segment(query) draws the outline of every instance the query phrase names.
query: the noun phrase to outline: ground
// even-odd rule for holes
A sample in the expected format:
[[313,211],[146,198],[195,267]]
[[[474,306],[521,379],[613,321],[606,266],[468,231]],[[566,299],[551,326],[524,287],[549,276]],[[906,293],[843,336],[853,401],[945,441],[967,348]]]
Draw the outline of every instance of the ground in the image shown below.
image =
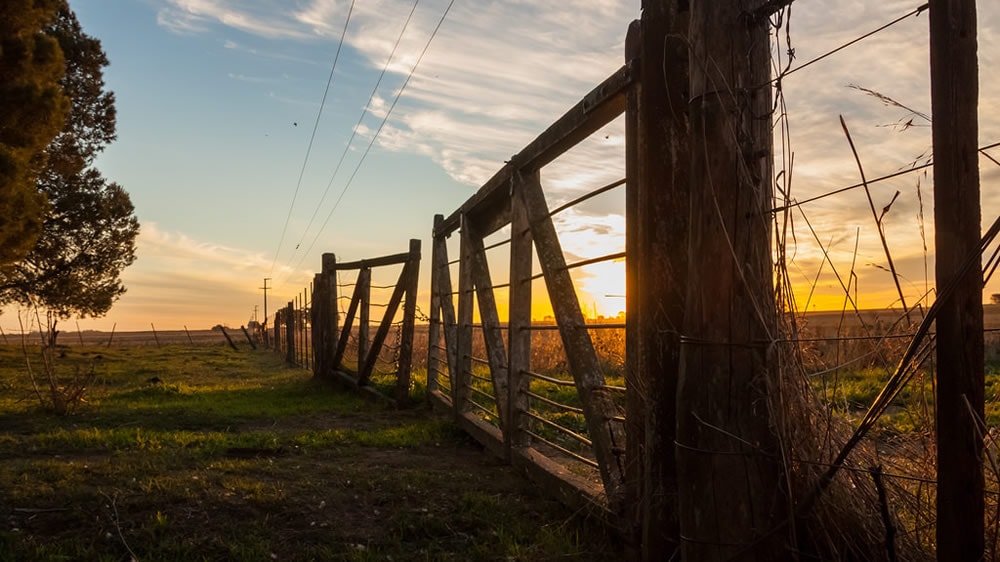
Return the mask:
[[[69,416],[54,416],[39,407],[17,347],[0,347],[0,547],[0,560],[581,560],[620,559],[620,548],[599,525],[547,498],[519,472],[480,449],[446,419],[422,407],[396,412],[309,377],[309,372],[282,366],[280,358],[266,351],[233,350],[220,346],[64,349],[57,365],[65,389],[94,369],[85,403]],[[28,349],[34,375],[46,397],[46,373],[35,350]]]

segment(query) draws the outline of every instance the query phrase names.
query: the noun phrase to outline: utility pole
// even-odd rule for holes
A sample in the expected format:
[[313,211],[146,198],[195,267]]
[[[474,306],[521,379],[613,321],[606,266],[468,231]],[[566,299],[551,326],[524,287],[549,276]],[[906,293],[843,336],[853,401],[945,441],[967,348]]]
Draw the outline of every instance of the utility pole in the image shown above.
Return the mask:
[[265,347],[267,344],[268,333],[267,328],[268,317],[267,306],[267,299],[268,281],[273,279],[269,277],[264,278],[263,286],[259,288],[264,290],[264,320],[262,324],[262,328],[264,335]]

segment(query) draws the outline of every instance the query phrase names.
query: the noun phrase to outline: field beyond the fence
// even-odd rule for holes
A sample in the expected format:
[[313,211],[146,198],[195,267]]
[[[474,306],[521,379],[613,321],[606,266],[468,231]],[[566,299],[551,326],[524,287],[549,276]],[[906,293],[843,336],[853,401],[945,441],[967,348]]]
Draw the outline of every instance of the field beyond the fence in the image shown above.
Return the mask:
[[[286,367],[277,353],[224,346],[78,345],[75,332],[60,335],[63,345],[55,366],[65,377],[93,367],[97,376],[75,414],[59,418],[38,410],[19,345],[0,346],[0,525],[0,560],[481,560],[617,560],[622,554],[603,531],[539,492],[519,472],[486,454],[448,421],[420,407],[404,411],[390,410],[312,378],[306,370]],[[27,348],[39,378],[37,349]]]

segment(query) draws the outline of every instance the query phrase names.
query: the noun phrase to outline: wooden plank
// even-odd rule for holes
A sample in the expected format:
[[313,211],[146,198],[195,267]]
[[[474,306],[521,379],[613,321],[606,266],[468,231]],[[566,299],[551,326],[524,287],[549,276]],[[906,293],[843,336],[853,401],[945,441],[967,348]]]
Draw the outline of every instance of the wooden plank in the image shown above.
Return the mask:
[[358,310],[363,288],[362,284],[358,281],[355,285],[351,300],[345,315],[344,325],[341,331],[333,361],[333,369],[340,369],[341,365],[351,333],[352,326]]
[[359,272],[356,282],[359,293],[358,347],[357,350],[357,366],[359,373],[363,370],[362,367],[366,362],[370,349],[370,322],[371,300],[371,268],[367,267],[363,267]]
[[622,114],[625,103],[624,90],[632,83],[633,75],[631,67],[627,65],[622,67],[597,86],[516,155],[492,177],[460,208],[443,220],[440,225],[442,232],[452,232],[459,227],[462,215],[481,207],[488,207],[509,197],[509,183],[517,169],[523,173],[538,170]]
[[465,412],[457,418],[458,426],[498,458],[505,458],[505,450],[503,438],[500,430],[496,427],[476,417],[474,413],[469,412]]
[[411,262],[407,262],[404,266],[396,283],[391,297],[387,305],[381,322],[371,343],[371,347],[365,357],[364,366],[359,368],[358,381],[359,386],[367,385],[374,370],[375,365],[403,297],[406,287],[404,282],[407,276],[412,274],[412,269],[416,266]]
[[[625,464],[624,504],[631,506],[631,518],[624,517],[626,557],[630,560],[642,560],[643,522],[649,496],[644,493],[645,421],[647,413],[643,388],[640,382],[646,372],[640,362],[641,352],[639,320],[643,310],[640,305],[639,280],[642,268],[639,238],[642,232],[639,221],[638,132],[640,116],[639,97],[641,86],[642,67],[637,64],[640,77],[626,93],[625,128],[625,160],[626,184],[625,188],[626,262],[626,307],[625,370],[626,447]],[[628,27],[625,42],[625,61],[637,60],[641,51],[641,23],[635,19]]]
[[434,266],[440,275],[438,283],[441,311],[441,320],[443,324],[446,353],[446,357],[449,373],[455,373],[460,369],[458,361],[458,330],[455,307],[452,292],[452,283],[446,239],[442,238],[436,238],[435,243],[438,247],[438,258]]
[[511,201],[509,189],[507,192],[497,191],[494,200],[483,202],[474,209],[470,209],[467,215],[476,225],[477,232],[483,239],[511,222]]
[[323,342],[322,342],[325,320],[326,310],[322,304],[326,301],[324,290],[325,290],[322,273],[315,273],[312,285],[312,306],[310,309],[310,321],[312,328],[310,335],[313,355],[312,369],[314,377],[321,376],[323,365],[323,357],[319,354],[323,348]]
[[344,262],[337,264],[337,270],[349,270],[370,268],[401,264],[406,262],[410,257],[410,252],[405,252],[391,255],[373,258],[368,258],[351,262]]
[[323,282],[325,286],[325,291],[324,295],[325,301],[322,305],[326,312],[323,320],[324,324],[322,331],[323,335],[322,340],[323,373],[328,374],[336,370],[337,364],[334,359],[336,354],[337,343],[339,339],[339,313],[338,284],[336,272],[336,256],[332,253],[323,253],[322,260]]
[[295,310],[293,301],[289,301],[285,310],[285,319],[286,359],[286,363],[290,365],[295,365]]
[[590,335],[586,327],[572,279],[569,274],[556,230],[549,216],[543,192],[537,174],[523,178],[516,190],[528,215],[535,247],[569,364],[583,408],[605,489],[613,509],[620,509],[622,501],[622,485],[624,478],[622,459],[626,443],[623,425],[613,420],[621,415],[605,387],[605,379],[599,365]]
[[406,262],[407,274],[404,280],[401,276],[401,282],[404,286],[403,318],[402,322],[395,394],[396,403],[398,407],[404,407],[408,405],[411,379],[413,344],[415,326],[416,304],[421,254],[421,241],[417,239],[410,239],[410,260]]
[[[427,395],[429,400],[435,391],[439,390],[439,383],[437,371],[442,361],[439,343],[442,339],[443,333],[441,322],[442,313],[441,308],[443,298],[450,299],[450,295],[442,295],[441,288],[441,276],[449,274],[446,268],[443,272],[438,265],[441,259],[441,245],[436,234],[432,238],[430,276],[431,300],[429,313],[427,363],[426,367],[427,377]],[[443,219],[443,215],[437,213],[434,217],[434,232]],[[444,346],[447,348],[447,341]]]
[[628,249],[634,280],[626,305],[632,307],[626,317],[632,324],[627,341],[636,345],[635,368],[626,387],[634,394],[641,391],[643,404],[641,439],[643,455],[635,461],[642,463],[641,546],[643,560],[669,559],[680,546],[675,448],[677,390],[681,349],[679,331],[684,321],[688,267],[688,221],[691,188],[690,129],[688,114],[688,3],[680,0],[645,0],[643,6],[638,43],[639,73],[652,78],[641,82],[635,97],[635,162],[626,175],[634,181],[626,188],[626,200],[632,199],[632,215],[626,218],[627,239],[634,242]]
[[[531,379],[523,374],[531,368],[531,337],[532,271],[533,244],[527,211],[520,196],[512,198],[511,225],[509,315],[508,320],[508,375],[509,379],[507,425],[504,433],[509,448],[522,448],[530,445],[531,437],[523,430],[527,428],[528,420],[520,413],[529,410],[530,404],[527,392],[530,388]],[[539,182],[536,171],[533,181]],[[514,185],[515,194],[520,187]]]
[[508,379],[507,356],[487,259],[484,248],[483,239],[470,220],[463,222],[463,231],[469,237],[470,259],[470,269],[479,307],[482,328],[494,393],[501,419],[500,424],[503,431],[507,427]]
[[686,309],[679,375],[676,448],[680,529],[683,560],[790,560],[786,533],[771,531],[790,517],[777,439],[771,431],[768,390],[775,367],[768,351],[778,332],[771,251],[772,140],[768,22],[747,23],[745,16],[767,0],[746,0],[739,2],[692,2],[690,18],[690,86],[691,160],[691,192]]
[[[938,291],[955,284],[954,292],[942,303],[936,320],[937,344],[936,428],[937,432],[937,560],[979,560],[984,558],[984,447],[981,423],[984,418],[984,357],[981,259],[979,253],[981,230],[980,185],[977,148],[978,138],[978,86],[976,2],[972,0],[932,0],[929,5],[932,130],[934,162],[935,272]],[[975,265],[965,269],[969,258],[975,256]]]
[[451,377],[453,402],[456,409],[456,416],[460,415],[472,407],[467,404],[471,379],[472,359],[471,361],[473,329],[472,330],[474,289],[472,274],[470,240],[465,228],[465,221],[463,217],[463,225],[460,242],[459,283],[458,293],[456,361],[450,371]]
[[552,460],[530,446],[513,450],[512,465],[524,471],[527,476],[538,485],[545,494],[555,498],[565,505],[578,512],[595,518],[614,530],[621,531],[622,520],[609,509],[603,495],[602,486],[575,474],[563,465]]

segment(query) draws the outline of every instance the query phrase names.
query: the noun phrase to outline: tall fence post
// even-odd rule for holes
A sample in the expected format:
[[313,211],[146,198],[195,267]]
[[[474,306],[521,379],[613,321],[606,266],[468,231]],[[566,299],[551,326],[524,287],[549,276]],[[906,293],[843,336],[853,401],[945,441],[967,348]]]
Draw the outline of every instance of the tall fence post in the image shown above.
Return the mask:
[[438,266],[441,259],[437,232],[443,220],[443,215],[435,213],[434,218],[431,245],[430,276],[431,298],[429,315],[427,361],[426,369],[427,375],[427,401],[431,400],[433,393],[440,389],[439,377],[438,373],[442,362],[440,344],[443,334],[441,322],[441,305],[443,297],[439,288],[441,275],[447,271],[442,272]]
[[432,242],[431,286],[432,293],[431,310],[431,325],[429,329],[428,374],[428,396],[440,389],[439,370],[442,361],[440,345],[443,335],[444,345],[444,362],[448,369],[449,387],[453,404],[456,398],[454,394],[457,368],[457,326],[450,268],[447,247],[447,237],[441,230],[444,219],[443,215],[435,215]]
[[283,351],[281,334],[282,318],[282,309],[277,309],[274,314],[274,320],[271,328],[274,332],[272,338],[274,352],[279,352]]
[[620,414],[610,394],[582,313],[574,285],[568,269],[558,236],[550,216],[538,174],[523,178],[518,192],[532,231],[534,243],[565,351],[569,367],[581,402],[609,504],[614,513],[623,508],[623,484],[624,480],[623,459],[626,447],[624,428],[619,422]]
[[932,0],[929,5],[932,130],[934,164],[935,268],[937,293],[955,283],[955,291],[941,305],[936,321],[937,385],[937,554],[938,560],[981,560],[984,555],[984,450],[981,424],[984,419],[984,356],[982,296],[983,282],[980,253],[981,219],[978,156],[978,113],[977,22],[975,0]]
[[325,368],[323,353],[323,338],[325,337],[327,308],[328,300],[326,292],[328,288],[322,272],[314,275],[314,280],[312,286],[311,327],[311,335],[313,362],[312,367],[314,377],[323,376]]
[[295,305],[294,301],[289,301],[285,310],[285,324],[286,356],[286,362],[290,365],[296,365],[295,342]]
[[310,307],[309,299],[311,290],[307,287],[303,289],[300,298],[299,326],[301,347],[300,354],[300,365],[308,369],[310,366],[310,348],[311,342],[309,341]]
[[626,326],[626,402],[628,430],[626,494],[632,512],[631,547],[640,549],[642,560],[667,560],[679,547],[675,437],[680,344],[679,330],[684,320],[686,291],[690,173],[688,101],[688,2],[679,0],[642,0],[642,18],[631,26],[626,41],[626,64],[637,65],[641,80],[628,93],[626,104],[626,278]]
[[703,561],[792,559],[787,532],[772,532],[790,516],[777,439],[771,430],[768,393],[776,364],[771,357],[777,326],[771,249],[772,149],[769,19],[750,15],[767,1],[717,2],[702,0],[690,3],[690,70],[689,113],[691,130],[691,194],[686,307],[679,375],[676,448],[682,559]]
[[469,219],[463,213],[460,237],[460,250],[457,325],[457,346],[455,370],[451,374],[453,404],[456,416],[460,416],[471,408],[467,401],[470,393],[472,364],[473,311],[474,291],[471,263],[472,246],[468,229]]
[[339,311],[338,289],[336,265],[336,256],[332,253],[323,253],[322,258],[322,270],[318,283],[322,288],[319,301],[314,297],[314,306],[323,311],[313,329],[318,331],[320,336],[317,342],[317,359],[320,366],[317,372],[322,376],[330,376],[338,367],[334,361],[338,339]]
[[370,343],[371,273],[371,268],[365,267],[360,270],[356,281],[360,296],[359,302],[358,339],[358,357],[357,368],[360,373],[362,366],[368,359]]
[[466,222],[463,226],[463,230],[468,230],[470,247],[470,266],[480,318],[481,329],[500,422],[500,427],[505,436],[503,440],[508,441],[506,435],[508,427],[508,407],[507,403],[509,390],[507,358],[497,306],[482,235],[476,225]]
[[415,326],[416,306],[416,300],[419,278],[419,268],[421,257],[421,240],[412,238],[409,243],[409,258],[404,267],[407,271],[405,278],[401,278],[400,282],[405,284],[405,289],[403,309],[403,319],[401,329],[400,346],[397,370],[397,382],[395,392],[395,398],[398,406],[405,406],[409,401],[409,395],[412,367],[413,343]]
[[[530,446],[532,437],[526,432],[528,419],[522,414],[529,411],[529,398],[528,394],[530,379],[525,372],[530,371],[531,345],[532,266],[533,244],[530,225],[526,211],[516,192],[522,188],[514,178],[511,213],[510,287],[508,321],[508,387],[507,412],[503,414],[508,424],[504,431],[509,457],[514,449]],[[539,181],[536,172],[530,181]]]

